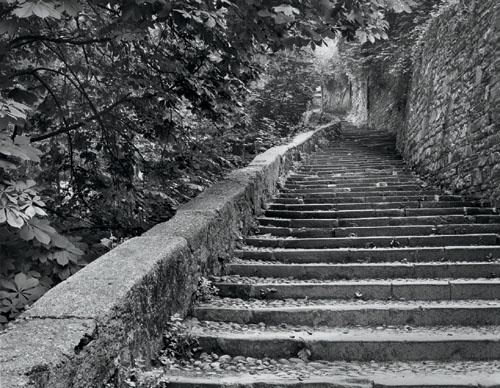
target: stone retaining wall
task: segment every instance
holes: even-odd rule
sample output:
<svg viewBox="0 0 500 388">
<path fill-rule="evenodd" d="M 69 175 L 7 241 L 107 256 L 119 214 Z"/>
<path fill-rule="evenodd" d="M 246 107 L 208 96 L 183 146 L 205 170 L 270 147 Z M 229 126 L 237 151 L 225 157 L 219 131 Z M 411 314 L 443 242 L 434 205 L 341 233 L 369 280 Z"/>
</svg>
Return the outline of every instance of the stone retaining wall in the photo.
<svg viewBox="0 0 500 388">
<path fill-rule="evenodd" d="M 459 1 L 439 16 L 432 19 L 422 38 L 422 46 L 414 60 L 411 84 L 405 122 L 398 132 L 398 148 L 419 173 L 441 187 L 463 194 L 474 195 L 498 204 L 500 200 L 500 2 L 496 0 Z"/>
<path fill-rule="evenodd" d="M 328 131 L 335 131 L 339 124 L 330 124 L 297 136 L 289 145 L 275 147 L 256 157 L 248 167 L 232 172 L 225 178 L 182 207 L 172 219 L 156 226 L 141 236 L 129 240 L 104 255 L 47 293 L 13 325 L 5 332 L 0 333 L 0 388 L 33 387 L 70 388 L 103 387 L 106 382 L 116 383 L 119 370 L 134 364 L 137 359 L 150 360 L 160 348 L 164 325 L 174 313 L 187 314 L 200 276 L 219 273 L 224 262 L 231 256 L 235 239 L 249 231 L 254 216 L 261 212 L 262 204 L 274 193 L 281 178 L 299 161 L 316 148 Z"/>
</svg>

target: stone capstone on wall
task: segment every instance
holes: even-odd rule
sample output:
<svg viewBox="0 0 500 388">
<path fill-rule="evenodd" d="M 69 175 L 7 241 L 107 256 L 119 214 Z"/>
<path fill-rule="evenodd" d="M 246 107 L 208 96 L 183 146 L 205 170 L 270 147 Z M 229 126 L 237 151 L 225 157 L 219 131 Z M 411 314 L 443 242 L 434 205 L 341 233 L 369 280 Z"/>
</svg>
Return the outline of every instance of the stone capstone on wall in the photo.
<svg viewBox="0 0 500 388">
<path fill-rule="evenodd" d="M 187 314 L 200 277 L 219 273 L 225 261 L 231 257 L 235 240 L 247 233 L 255 216 L 261 212 L 262 204 L 276 192 L 277 185 L 295 163 L 307 157 L 308 152 L 314 151 L 327 132 L 336 130 L 331 124 L 297 136 L 290 144 L 273 148 L 256 157 L 248 167 L 232 172 L 222 181 L 209 188 L 196 198 L 180 208 L 170 221 L 157 225 L 141 236 L 129 240 L 112 250 L 48 292 L 26 312 L 8 329 L 0 334 L 0 388 L 26 387 L 77 388 L 101 387 L 108 382 L 117 383 L 120 371 L 134 364 L 136 359 L 151 360 L 160 348 L 165 324 L 174 313 Z"/>
<path fill-rule="evenodd" d="M 496 0 L 474 0 L 453 5 L 431 20 L 422 37 L 422 45 L 414 59 L 406 119 L 398 132 L 398 148 L 419 173 L 441 187 L 458 193 L 475 196 L 496 204 L 500 203 L 500 3 Z"/>
</svg>

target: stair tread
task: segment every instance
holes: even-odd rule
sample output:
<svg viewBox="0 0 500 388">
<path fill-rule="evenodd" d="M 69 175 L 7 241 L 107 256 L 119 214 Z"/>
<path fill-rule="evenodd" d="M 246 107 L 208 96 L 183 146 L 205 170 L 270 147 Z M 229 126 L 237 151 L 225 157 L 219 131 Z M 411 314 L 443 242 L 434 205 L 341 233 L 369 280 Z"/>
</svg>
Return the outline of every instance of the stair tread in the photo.
<svg viewBox="0 0 500 388">
<path fill-rule="evenodd" d="M 313 249 L 295 248 L 263 248 L 246 246 L 241 252 L 284 252 L 288 251 L 293 252 L 301 252 L 299 251 L 310 252 L 316 251 L 325 252 L 347 252 L 351 251 L 355 252 L 359 252 L 396 251 L 407 252 L 418 250 L 425 252 L 426 251 L 431 251 L 462 250 L 467 250 L 471 251 L 484 249 L 485 250 L 495 250 L 500 249 L 500 245 L 456 245 L 452 246 L 428 247 L 429 246 L 420 247 L 383 247 L 363 248 L 350 247 L 346 248 L 327 248 L 319 249 L 311 248 Z"/>
<path fill-rule="evenodd" d="M 314 341 L 359 341 L 370 342 L 374 341 L 393 342 L 422 341 L 426 342 L 437 341 L 447 342 L 452 341 L 470 341 L 485 340 L 500 343 L 500 326 L 486 326 L 476 327 L 454 326 L 416 327 L 407 326 L 395 327 L 329 327 L 325 326 L 317 327 L 312 330 L 308 326 L 278 325 L 279 326 L 252 324 L 240 324 L 232 322 L 199 321 L 195 319 L 185 321 L 189 332 L 196 337 L 207 336 L 214 336 L 227 339 L 236 338 L 251 339 L 257 341 L 279 340 Z"/>
<path fill-rule="evenodd" d="M 371 300 L 353 299 L 349 300 L 331 299 L 305 299 L 307 298 L 295 299 L 291 298 L 285 299 L 257 299 L 253 298 L 247 299 L 223 297 L 218 297 L 206 302 L 201 302 L 196 305 L 194 309 L 212 309 L 253 310 L 305 310 L 328 309 L 340 310 L 371 309 L 409 309 L 432 308 L 459 308 L 474 309 L 483 308 L 500 309 L 500 295 L 498 300 L 475 300 L 475 299 L 456 301 L 450 300 L 433 300 L 429 301 L 407 300 L 403 301 L 393 300 Z"/>
<path fill-rule="evenodd" d="M 460 284 L 473 284 L 500 285 L 500 278 L 407 278 L 393 278 L 389 279 L 379 278 L 339 280 L 307 279 L 300 279 L 278 278 L 271 277 L 265 278 L 250 276 L 224 275 L 213 277 L 215 284 L 249 285 L 263 286 L 276 285 L 296 286 L 301 285 L 309 285 L 313 286 L 320 285 L 386 285 L 408 284 L 429 285 L 435 284 L 437 285 Z"/>
<path fill-rule="evenodd" d="M 283 263 L 276 261 L 255 260 L 249 259 L 233 258 L 228 264 L 228 266 L 252 266 L 250 267 L 259 266 L 276 266 L 299 267 L 332 267 L 336 268 L 349 267 L 356 267 L 360 268 L 365 267 L 386 267 L 405 266 L 410 267 L 427 266 L 469 266 L 492 265 L 500 265 L 500 259 L 492 259 L 488 261 L 476 261 L 472 262 L 460 261 L 443 261 L 431 262 L 433 261 L 425 262 L 399 262 L 395 261 L 387 262 L 359 263 L 360 262 L 346 263 Z"/>
<path fill-rule="evenodd" d="M 284 238 L 274 237 L 269 234 L 258 234 L 245 238 L 246 241 L 262 240 L 263 241 L 298 241 L 296 242 L 305 241 L 365 241 L 370 242 L 391 239 L 399 241 L 400 240 L 415 238 L 422 239 L 435 239 L 454 238 L 458 237 L 462 238 L 469 237 L 496 237 L 499 235 L 495 233 L 465 233 L 457 236 L 457 234 L 444 234 L 427 236 L 413 235 L 383 236 L 369 236 L 329 237 L 314 237 L 308 238 L 288 237 Z"/>
<path fill-rule="evenodd" d="M 479 385 L 485 388 L 497 388 L 500 381 L 500 361 L 471 361 L 443 362 L 436 361 L 414 362 L 396 362 L 322 361 L 304 362 L 297 358 L 276 360 L 268 359 L 246 359 L 230 357 L 228 361 L 222 363 L 211 359 L 188 363 L 174 363 L 168 371 L 162 369 L 152 373 L 155 377 L 162 376 L 169 382 L 200 387 L 251 387 L 255 384 L 259 387 L 294 387 L 337 388 L 372 388 L 374 381 L 378 384 L 397 384 L 413 388 L 416 383 L 419 388 L 423 385 L 460 388 L 473 388 Z"/>
</svg>

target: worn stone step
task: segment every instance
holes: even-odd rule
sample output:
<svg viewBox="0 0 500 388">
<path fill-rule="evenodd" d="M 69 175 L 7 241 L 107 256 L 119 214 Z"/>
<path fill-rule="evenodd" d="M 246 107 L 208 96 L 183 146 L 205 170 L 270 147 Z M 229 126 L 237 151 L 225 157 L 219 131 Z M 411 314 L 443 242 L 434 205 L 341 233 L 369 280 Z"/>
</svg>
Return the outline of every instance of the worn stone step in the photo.
<svg viewBox="0 0 500 388">
<path fill-rule="evenodd" d="M 405 187 L 421 187 L 419 182 L 415 182 L 415 180 L 386 180 L 384 181 L 380 180 L 375 182 L 368 181 L 354 182 L 318 183 L 313 182 L 311 183 L 297 183 L 287 182 L 282 186 L 282 190 L 302 191 L 316 189 L 354 189 L 360 187 L 362 188 L 367 187 L 394 187 L 398 188 L 402 186 Z"/>
<path fill-rule="evenodd" d="M 219 296 L 224 297 L 239 298 L 286 299 L 290 298 L 295 299 L 305 298 L 312 299 L 345 299 L 386 300 L 390 299 L 401 300 L 465 300 L 470 299 L 493 300 L 500 299 L 500 279 L 382 279 L 339 280 L 335 281 L 303 280 L 293 280 L 277 278 L 241 278 L 237 276 L 224 276 L 215 278 L 215 284 L 219 289 Z"/>
<path fill-rule="evenodd" d="M 408 190 L 398 191 L 384 191 L 380 190 L 367 192 L 362 190 L 337 192 L 333 191 L 325 192 L 297 193 L 291 192 L 279 192 L 279 198 L 302 198 L 306 199 L 313 198 L 353 198 L 351 197 L 360 198 L 372 198 L 374 197 L 385 198 L 397 196 L 399 197 L 424 196 L 433 196 L 443 194 L 433 188 L 432 190 L 426 189 L 422 189 L 417 191 L 413 190 L 407 191 Z"/>
<path fill-rule="evenodd" d="M 360 167 L 354 168 L 343 167 L 323 169 L 306 169 L 297 171 L 299 174 L 318 176 L 322 177 L 327 176 L 331 176 L 335 175 L 346 176 L 355 175 L 367 177 L 378 177 L 381 175 L 393 175 L 395 171 L 398 175 L 405 174 L 411 174 L 411 170 L 407 168 L 399 168 L 395 166 L 386 166 L 386 168 Z"/>
<path fill-rule="evenodd" d="M 496 361 L 460 361 L 450 362 L 436 361 L 388 362 L 324 361 L 303 361 L 297 357 L 276 359 L 268 358 L 246 358 L 242 356 L 233 357 L 220 354 L 222 361 L 210 354 L 191 361 L 181 360 L 173 362 L 169 371 L 164 368 L 150 372 L 152 384 L 146 381 L 144 385 L 136 385 L 140 388 L 155 387 L 159 378 L 164 382 L 157 387 L 209 388 L 360 388 L 499 388 L 500 374 L 500 363 Z"/>
<path fill-rule="evenodd" d="M 310 177 L 309 179 L 295 179 L 289 178 L 286 182 L 285 187 L 291 187 L 291 185 L 303 186 L 318 185 L 333 185 L 337 184 L 356 185 L 356 184 L 361 185 L 363 184 L 368 185 L 375 184 L 380 182 L 401 183 L 421 183 L 413 177 L 389 176 L 384 177 L 366 178 L 351 178 L 347 177 L 339 178 Z"/>
<path fill-rule="evenodd" d="M 500 325 L 500 300 L 487 302 L 481 300 L 461 301 L 429 301 L 414 303 L 394 301 L 343 301 L 321 300 L 308 301 L 300 300 L 288 300 L 284 301 L 264 300 L 242 301 L 230 298 L 222 298 L 209 303 L 204 303 L 195 307 L 192 316 L 200 320 L 224 322 L 235 322 L 241 324 L 258 324 L 263 321 L 268 325 L 282 325 L 307 326 L 313 328 L 320 326 L 327 326 L 331 327 L 342 326 L 457 326 Z"/>
<path fill-rule="evenodd" d="M 278 261 L 284 263 L 335 263 L 368 262 L 394 262 L 398 261 L 417 262 L 446 261 L 482 261 L 500 258 L 500 246 L 495 245 L 477 246 L 467 246 L 428 247 L 368 248 L 303 249 L 254 249 L 238 250 L 234 253 L 243 259 L 273 261 Z"/>
<path fill-rule="evenodd" d="M 316 238 L 339 237 L 355 237 L 378 236 L 392 236 L 427 235 L 440 234 L 435 231 L 435 227 L 431 225 L 411 226 L 366 227 L 340 228 L 294 228 L 271 226 L 267 226 L 259 225 L 257 232 L 260 234 L 269 234 L 273 236 L 283 236 L 299 238 Z M 500 231 L 500 227 L 492 223 L 491 227 L 496 227 L 493 229 L 485 229 L 487 233 L 494 232 L 496 233 Z M 484 232 L 484 229 L 478 229 L 477 232 Z M 452 229 L 451 233 L 456 233 Z M 489 224 L 484 226 L 490 227 Z M 461 230 L 457 228 L 456 230 Z"/>
<path fill-rule="evenodd" d="M 245 260 L 228 263 L 226 269 L 227 274 L 245 277 L 276 278 L 286 278 L 302 280 L 314 279 L 321 280 L 342 280 L 359 279 L 424 278 L 432 278 L 436 279 L 443 278 L 457 279 L 462 278 L 500 278 L 500 262 L 438 262 L 416 263 L 354 263 L 346 264 L 342 263 L 332 264 L 323 263 L 287 264 L 275 262 L 268 262 Z"/>
<path fill-rule="evenodd" d="M 437 208 L 468 207 L 476 207 L 474 202 L 458 201 L 408 201 L 388 202 L 350 203 L 313 203 L 293 204 L 271 203 L 267 206 L 269 210 L 282 210 L 303 211 L 326 210 L 353 210 L 376 209 L 387 209 L 410 208 Z"/>
<path fill-rule="evenodd" d="M 300 173 L 323 172 L 335 172 L 358 171 L 364 169 L 384 170 L 395 169 L 403 171 L 410 171 L 408 166 L 404 163 L 399 161 L 383 162 L 360 162 L 354 161 L 350 162 L 346 161 L 329 161 L 325 160 L 323 161 L 319 161 L 313 164 L 311 163 L 303 165 L 296 170 Z"/>
<path fill-rule="evenodd" d="M 331 228 L 292 228 L 260 225 L 258 228 L 258 234 L 269 234 L 273 236 L 283 236 L 299 238 L 316 238 L 339 237 L 359 237 L 382 236 L 389 236 L 393 237 L 400 236 L 424 236 L 435 235 L 458 234 L 500 233 L 500 224 L 447 224 L 443 225 L 416 225 L 386 226 Z"/>
<path fill-rule="evenodd" d="M 347 218 L 391 217 L 433 216 L 452 215 L 493 215 L 497 214 L 496 208 L 464 207 L 434 208 L 415 208 L 371 209 L 323 211 L 315 211 L 275 210 L 269 209 L 264 212 L 266 217 L 275 218 L 300 219 L 314 218 L 318 219 Z"/>
<path fill-rule="evenodd" d="M 166 387 L 174 387 L 183 388 L 187 387 L 206 388 L 321 388 L 500 388 L 500 377 L 494 377 L 490 378 L 483 376 L 472 377 L 468 376 L 443 376 L 439 375 L 433 376 L 415 374 L 401 378 L 389 377 L 380 377 L 373 381 L 368 382 L 366 379 L 356 378 L 314 376 L 291 378 L 277 377 L 273 374 L 257 375 L 253 372 L 252 374 L 241 374 L 237 376 L 216 376 L 210 375 L 205 377 L 195 376 L 168 376 Z"/>
<path fill-rule="evenodd" d="M 379 173 L 392 174 L 394 170 L 400 173 L 404 173 L 411 174 L 412 170 L 408 166 L 402 165 L 394 166 L 390 164 L 385 165 L 377 166 L 344 166 L 340 165 L 336 167 L 326 167 L 322 168 L 318 167 L 317 168 L 307 167 L 297 169 L 298 174 L 320 175 L 327 174 L 338 174 L 361 173 L 365 174 L 374 173 Z"/>
<path fill-rule="evenodd" d="M 387 169 L 396 167 L 402 169 L 408 169 L 408 165 L 402 161 L 394 160 L 387 162 L 360 163 L 355 161 L 349 162 L 335 161 L 327 162 L 329 161 L 324 161 L 320 163 L 313 164 L 309 163 L 302 165 L 296 170 L 300 172 L 315 170 L 313 171 L 326 171 L 351 170 L 356 170 L 368 168 L 373 169 Z"/>
<path fill-rule="evenodd" d="M 423 247 L 476 245 L 499 245 L 498 234 L 463 234 L 461 235 L 453 234 L 451 235 L 423 236 L 406 236 L 390 237 L 382 236 L 356 237 L 308 238 L 271 238 L 256 236 L 249 237 L 245 239 L 246 244 L 250 246 L 269 248 L 312 248 L 316 249 L 323 248 L 336 248 L 357 247 L 361 248 L 380 247 Z"/>
<path fill-rule="evenodd" d="M 326 155 L 322 156 L 314 155 L 308 159 L 307 163 L 302 164 L 299 168 L 321 167 L 320 168 L 332 166 L 332 167 L 336 167 L 340 165 L 350 165 L 355 166 L 362 165 L 360 166 L 369 165 L 379 166 L 398 165 L 406 165 L 405 161 L 401 159 L 390 158 L 384 159 L 361 159 L 356 158 L 356 155 L 337 156 L 333 155 L 328 156 Z"/>
<path fill-rule="evenodd" d="M 409 176 L 389 175 L 391 176 L 385 175 L 387 176 L 367 177 L 360 177 L 342 176 L 336 177 L 314 176 L 302 177 L 298 178 L 290 177 L 287 179 L 286 183 L 301 185 L 320 184 L 358 184 L 360 183 L 375 184 L 379 182 L 402 182 L 406 183 L 410 182 L 417 183 L 422 183 L 414 177 Z"/>
<path fill-rule="evenodd" d="M 394 170 L 380 171 L 378 170 L 369 172 L 371 171 L 350 172 L 344 171 L 336 173 L 322 172 L 318 172 L 317 174 L 297 171 L 290 175 L 290 178 L 297 181 L 306 180 L 311 178 L 322 179 L 377 179 L 385 177 L 393 177 L 395 176 L 400 177 L 415 178 L 411 170 L 393 169 Z"/>
<path fill-rule="evenodd" d="M 462 223 L 466 224 L 477 223 L 483 224 L 490 223 L 500 223 L 500 216 L 496 215 L 432 215 L 428 216 L 417 216 L 395 217 L 376 217 L 339 219 L 339 227 L 346 227 L 371 226 L 384 226 L 407 225 L 426 225 L 424 224 L 436 225 L 449 223 L 450 224 L 458 224 Z M 291 225 L 295 225 L 295 223 L 291 223 Z"/>
<path fill-rule="evenodd" d="M 365 196 L 349 197 L 337 195 L 331 195 L 322 197 L 318 196 L 306 197 L 281 197 L 281 196 L 273 198 L 272 203 L 279 204 L 320 204 L 324 203 L 333 204 L 341 204 L 370 203 L 401 202 L 405 203 L 410 202 L 423 202 L 430 205 L 431 208 L 433 203 L 446 202 L 453 202 L 478 203 L 471 199 L 465 199 L 460 196 L 448 195 L 414 195 L 406 196 L 402 195 L 386 196 Z M 482 205 L 488 207 L 484 202 Z"/>
<path fill-rule="evenodd" d="M 360 227 L 396 226 L 405 225 L 431 225 L 454 224 L 500 224 L 500 216 L 496 215 L 479 215 L 475 216 L 463 215 L 453 215 L 439 216 L 435 215 L 433 216 L 381 217 L 355 218 L 338 219 L 340 218 L 323 219 L 315 218 L 305 219 L 274 218 L 272 217 L 259 217 L 258 222 L 262 225 L 295 228 L 330 228 L 339 227 L 343 228 Z"/>
<path fill-rule="evenodd" d="M 409 375 L 402 377 L 389 376 L 376 378 L 373 382 L 372 388 L 464 388 L 468 387 L 477 388 L 500 388 L 500 375 L 496 375 L 491 377 L 481 376 L 471 377 L 470 375 L 464 376 L 453 376 L 434 375 L 434 376 L 414 374 L 413 376 Z"/>
<path fill-rule="evenodd" d="M 448 360 L 492 360 L 500 358 L 500 333 L 497 327 L 475 329 L 459 327 L 447 328 L 414 328 L 411 332 L 404 328 L 386 329 L 375 329 L 333 328 L 315 332 L 273 329 L 268 327 L 264 330 L 247 330 L 237 331 L 234 324 L 226 327 L 219 324 L 212 327 L 193 327 L 189 333 L 197 338 L 202 348 L 230 355 L 238 355 L 257 358 L 272 357 L 277 358 L 296 357 L 301 350 L 305 348 L 309 351 L 311 360 L 327 360 L 364 361 L 368 360 L 383 361 Z"/>
<path fill-rule="evenodd" d="M 414 184 L 403 185 L 402 183 L 398 185 L 377 186 L 375 185 L 370 186 L 348 187 L 336 187 L 308 188 L 290 189 L 284 188 L 280 189 L 280 193 L 289 193 L 306 196 L 306 195 L 314 193 L 352 193 L 361 192 L 366 193 L 379 192 L 383 193 L 388 192 L 393 192 L 412 191 L 414 195 L 417 193 L 421 192 L 423 188 L 421 186 Z"/>
</svg>

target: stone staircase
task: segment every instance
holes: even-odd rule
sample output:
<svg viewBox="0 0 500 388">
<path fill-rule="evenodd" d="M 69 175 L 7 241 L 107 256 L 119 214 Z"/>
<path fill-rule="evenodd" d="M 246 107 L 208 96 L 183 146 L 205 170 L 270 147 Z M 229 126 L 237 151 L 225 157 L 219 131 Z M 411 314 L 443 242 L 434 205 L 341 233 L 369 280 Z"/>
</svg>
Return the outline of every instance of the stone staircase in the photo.
<svg viewBox="0 0 500 388">
<path fill-rule="evenodd" d="M 196 359 L 178 361 L 171 366 L 164 377 L 169 387 L 430 387 L 500 387 L 500 248 L 499 244 L 500 218 L 495 209 L 457 195 L 445 193 L 428 186 L 412 173 L 394 150 L 394 138 L 384 133 L 363 131 L 350 126 L 341 139 L 314 154 L 290 176 L 258 221 L 258 234 L 248 237 L 235 259 L 227 265 L 226 275 L 213 279 L 220 295 L 209 302 L 197 304 L 187 322 L 189 334 L 197 338 L 204 353 Z"/>
</svg>

